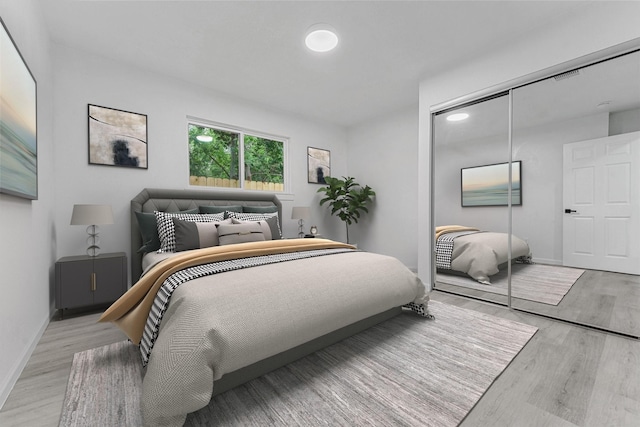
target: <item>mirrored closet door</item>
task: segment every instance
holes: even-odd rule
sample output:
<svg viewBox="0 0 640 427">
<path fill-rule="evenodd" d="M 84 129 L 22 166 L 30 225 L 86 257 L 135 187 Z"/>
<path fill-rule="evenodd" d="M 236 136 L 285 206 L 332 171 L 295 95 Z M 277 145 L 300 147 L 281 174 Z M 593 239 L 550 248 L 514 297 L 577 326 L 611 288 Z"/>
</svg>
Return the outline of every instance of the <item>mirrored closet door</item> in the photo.
<svg viewBox="0 0 640 427">
<path fill-rule="evenodd" d="M 448 253 L 451 242 L 443 243 L 446 238 L 456 238 L 458 244 L 466 239 L 477 238 L 473 234 L 474 229 L 502 233 L 505 239 L 503 243 L 506 248 L 509 219 L 504 190 L 496 187 L 491 174 L 503 172 L 508 165 L 509 157 L 509 93 L 505 92 L 439 112 L 433 116 L 434 186 L 433 190 L 436 233 L 440 236 L 436 261 L 437 268 L 435 280 L 437 289 L 470 296 L 480 299 L 507 305 L 507 277 L 504 268 L 497 286 L 489 287 L 470 277 L 469 272 L 478 279 L 496 271 L 473 264 L 472 246 L 468 252 L 469 256 L 464 253 L 457 254 L 460 245 L 456 244 L 456 253 Z M 478 245 L 472 241 L 469 246 Z"/>
<path fill-rule="evenodd" d="M 512 159 L 522 161 L 526 172 L 522 185 L 526 203 L 521 207 L 514 207 L 512 213 L 512 233 L 527 240 L 531 247 L 534 265 L 514 265 L 512 279 L 514 291 L 520 283 L 517 276 L 536 267 L 535 277 L 527 280 L 531 285 L 538 283 L 546 298 L 513 298 L 513 307 L 582 324 L 632 335 L 640 336 L 640 184 L 640 50 L 586 66 L 576 68 L 513 90 Z"/>
<path fill-rule="evenodd" d="M 611 49 L 573 62 L 521 80 L 492 94 L 474 99 L 468 96 L 459 104 L 450 104 L 432 114 L 433 201 L 436 230 L 434 289 L 510 306 L 517 309 L 635 337 L 640 336 L 640 58 L 639 41 L 634 41 L 618 51 Z M 466 120 L 452 121 L 447 118 L 460 113 L 468 114 Z"/>
</svg>

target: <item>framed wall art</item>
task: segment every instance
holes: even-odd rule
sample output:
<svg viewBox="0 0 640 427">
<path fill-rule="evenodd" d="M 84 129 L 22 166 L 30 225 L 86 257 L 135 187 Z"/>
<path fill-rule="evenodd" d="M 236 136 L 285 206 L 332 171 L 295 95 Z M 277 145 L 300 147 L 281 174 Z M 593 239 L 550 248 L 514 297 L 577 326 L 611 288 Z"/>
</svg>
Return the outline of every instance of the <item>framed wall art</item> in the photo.
<svg viewBox="0 0 640 427">
<path fill-rule="evenodd" d="M 148 154 L 147 139 L 147 115 L 88 104 L 89 151 L 89 164 L 129 167 L 147 169 L 147 158 Z"/>
<path fill-rule="evenodd" d="M 37 156 L 37 85 L 34 77 L 23 58 L 3 21 L 0 19 L 2 26 L 0 37 L 0 101 L 0 192 L 28 199 L 34 200 L 38 198 Z"/>
<path fill-rule="evenodd" d="M 509 182 L 508 163 L 500 163 L 488 165 L 465 168 L 461 168 L 461 199 L 462 207 L 483 206 L 508 206 L 508 194 Z M 512 206 L 522 205 L 521 168 L 521 161 L 512 161 Z"/>
<path fill-rule="evenodd" d="M 326 184 L 324 177 L 331 176 L 331 155 L 329 150 L 326 150 L 312 147 L 308 147 L 307 161 L 308 171 L 308 183 L 322 184 Z"/>
</svg>

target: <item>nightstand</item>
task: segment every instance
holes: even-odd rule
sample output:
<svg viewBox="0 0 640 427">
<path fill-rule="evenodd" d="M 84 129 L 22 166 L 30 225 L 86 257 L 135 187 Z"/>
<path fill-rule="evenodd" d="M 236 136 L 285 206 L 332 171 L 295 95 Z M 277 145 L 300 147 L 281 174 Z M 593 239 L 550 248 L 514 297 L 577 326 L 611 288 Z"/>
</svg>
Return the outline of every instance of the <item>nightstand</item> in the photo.
<svg viewBox="0 0 640 427">
<path fill-rule="evenodd" d="M 102 254 L 93 257 L 85 255 L 81 256 L 72 256 L 60 258 L 55 265 L 55 272 L 56 302 L 55 307 L 62 310 L 76 308 L 94 306 L 110 303 L 118 299 L 127 289 L 127 260 L 124 252 Z"/>
</svg>

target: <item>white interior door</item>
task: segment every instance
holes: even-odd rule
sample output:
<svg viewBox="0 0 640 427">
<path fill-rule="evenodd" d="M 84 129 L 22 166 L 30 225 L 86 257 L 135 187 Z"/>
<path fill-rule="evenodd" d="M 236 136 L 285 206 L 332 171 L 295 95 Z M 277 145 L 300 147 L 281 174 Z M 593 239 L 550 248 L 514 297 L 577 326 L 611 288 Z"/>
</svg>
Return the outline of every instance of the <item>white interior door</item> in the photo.
<svg viewBox="0 0 640 427">
<path fill-rule="evenodd" d="M 640 275 L 640 131 L 604 138 L 565 144 L 563 151 L 563 199 L 564 203 L 563 226 L 563 264 L 569 266 Z"/>
</svg>

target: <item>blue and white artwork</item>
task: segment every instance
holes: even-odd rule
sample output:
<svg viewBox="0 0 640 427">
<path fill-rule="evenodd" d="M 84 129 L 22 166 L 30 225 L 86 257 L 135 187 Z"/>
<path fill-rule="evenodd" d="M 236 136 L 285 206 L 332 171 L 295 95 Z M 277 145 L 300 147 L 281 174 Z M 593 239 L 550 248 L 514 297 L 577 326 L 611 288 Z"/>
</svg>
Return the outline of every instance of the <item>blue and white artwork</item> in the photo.
<svg viewBox="0 0 640 427">
<path fill-rule="evenodd" d="M 37 167 L 37 109 L 36 82 L 13 41 L 3 21 L 0 36 L 0 188 L 0 192 L 33 200 L 38 198 Z"/>
<path fill-rule="evenodd" d="M 508 206 L 509 178 L 509 163 L 501 163 L 490 165 L 467 168 L 461 169 L 462 197 L 462 207 L 481 206 Z M 512 205 L 522 205 L 521 174 L 521 161 L 512 162 L 512 188 L 511 192 L 512 200 Z"/>
</svg>

